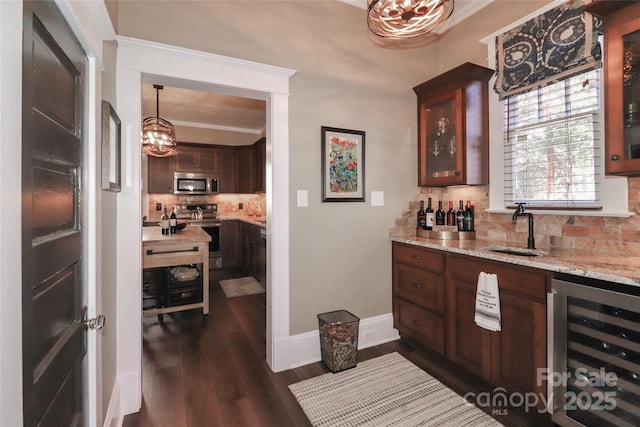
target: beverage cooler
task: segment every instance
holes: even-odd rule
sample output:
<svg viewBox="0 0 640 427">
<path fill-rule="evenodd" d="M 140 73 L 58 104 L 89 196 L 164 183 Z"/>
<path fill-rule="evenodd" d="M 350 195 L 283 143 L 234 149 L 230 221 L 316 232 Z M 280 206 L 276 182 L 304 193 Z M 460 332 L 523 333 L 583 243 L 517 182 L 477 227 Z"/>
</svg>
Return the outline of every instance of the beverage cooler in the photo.
<svg viewBox="0 0 640 427">
<path fill-rule="evenodd" d="M 554 422 L 562 426 L 640 426 L 640 287 L 623 285 L 594 279 L 557 274 L 552 283 L 552 292 L 549 296 L 548 307 L 549 324 L 548 359 L 549 368 L 548 381 L 549 408 Z"/>
</svg>

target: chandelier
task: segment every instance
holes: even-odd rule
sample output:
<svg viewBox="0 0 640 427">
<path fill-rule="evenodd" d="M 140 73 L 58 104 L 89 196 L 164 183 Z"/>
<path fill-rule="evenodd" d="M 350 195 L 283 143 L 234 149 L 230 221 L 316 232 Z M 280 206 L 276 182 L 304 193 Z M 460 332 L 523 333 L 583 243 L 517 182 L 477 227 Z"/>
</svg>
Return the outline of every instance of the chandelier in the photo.
<svg viewBox="0 0 640 427">
<path fill-rule="evenodd" d="M 163 85 L 152 85 L 156 90 L 156 117 L 148 117 L 143 120 L 142 141 L 143 152 L 150 156 L 157 157 L 169 157 L 177 154 L 177 146 L 174 126 L 168 121 L 159 117 L 159 90 L 163 89 Z"/>
<path fill-rule="evenodd" d="M 367 20 L 369 29 L 378 36 L 386 38 L 399 39 L 418 37 L 427 34 L 440 26 L 450 17 L 454 7 L 454 0 L 368 0 L 368 15 Z"/>
</svg>

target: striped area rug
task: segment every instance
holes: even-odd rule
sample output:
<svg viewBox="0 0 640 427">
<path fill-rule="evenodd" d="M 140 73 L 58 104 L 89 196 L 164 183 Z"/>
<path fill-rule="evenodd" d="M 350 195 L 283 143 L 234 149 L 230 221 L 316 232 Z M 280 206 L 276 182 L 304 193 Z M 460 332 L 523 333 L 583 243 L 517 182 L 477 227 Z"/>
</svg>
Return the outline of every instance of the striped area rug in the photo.
<svg viewBox="0 0 640 427">
<path fill-rule="evenodd" d="M 396 352 L 362 362 L 354 368 L 336 373 L 329 373 L 288 386 L 309 419 L 313 426 L 463 426 L 485 427 L 503 425 L 480 410 Z"/>
</svg>

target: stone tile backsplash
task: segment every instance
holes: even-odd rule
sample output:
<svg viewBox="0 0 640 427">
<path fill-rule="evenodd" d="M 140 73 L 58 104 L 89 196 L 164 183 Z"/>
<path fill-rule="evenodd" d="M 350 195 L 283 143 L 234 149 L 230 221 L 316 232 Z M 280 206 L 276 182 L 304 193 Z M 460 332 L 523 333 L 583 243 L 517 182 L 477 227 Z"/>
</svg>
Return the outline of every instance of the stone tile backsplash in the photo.
<svg viewBox="0 0 640 427">
<path fill-rule="evenodd" d="M 549 247 L 565 249 L 575 249 L 609 255 L 640 256 L 640 178 L 629 178 L 628 211 L 635 214 L 628 218 L 568 215 L 535 215 L 534 235 L 537 248 Z M 443 209 L 448 210 L 448 200 L 453 200 L 455 210 L 460 200 L 473 200 L 475 205 L 475 226 L 477 238 L 507 242 L 512 245 L 526 245 L 528 231 L 527 218 L 521 218 L 516 223 L 512 223 L 512 214 L 501 214 L 484 212 L 489 205 L 489 186 L 476 186 L 433 188 L 421 188 L 414 201 L 409 202 L 409 208 L 402 213 L 402 218 L 396 220 L 395 226 L 389 233 L 394 236 L 415 234 L 415 220 L 420 201 L 431 197 L 435 211 L 438 200 L 443 200 Z"/>
<path fill-rule="evenodd" d="M 200 196 L 190 196 L 166 194 L 149 194 L 148 200 L 149 206 L 149 212 L 148 221 L 158 221 L 163 211 L 156 211 L 156 203 L 161 203 L 163 208 L 166 206 L 168 214 L 175 204 L 197 204 L 216 203 L 218 208 L 218 216 L 222 218 L 235 218 L 248 216 L 263 217 L 266 215 L 266 202 L 264 194 L 223 194 Z M 242 209 L 238 208 L 241 202 L 243 206 Z M 253 209 L 253 215 L 249 214 Z"/>
</svg>

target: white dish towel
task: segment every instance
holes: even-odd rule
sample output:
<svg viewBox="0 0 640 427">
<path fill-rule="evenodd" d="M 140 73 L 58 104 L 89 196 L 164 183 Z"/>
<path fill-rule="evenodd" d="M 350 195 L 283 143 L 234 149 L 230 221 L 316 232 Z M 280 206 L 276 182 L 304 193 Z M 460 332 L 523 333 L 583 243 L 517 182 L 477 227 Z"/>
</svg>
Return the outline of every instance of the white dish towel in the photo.
<svg viewBox="0 0 640 427">
<path fill-rule="evenodd" d="M 483 272 L 480 272 L 478 279 L 476 295 L 475 316 L 475 323 L 481 327 L 493 331 L 501 331 L 501 321 L 500 306 L 498 282 L 497 275 Z"/>
</svg>

